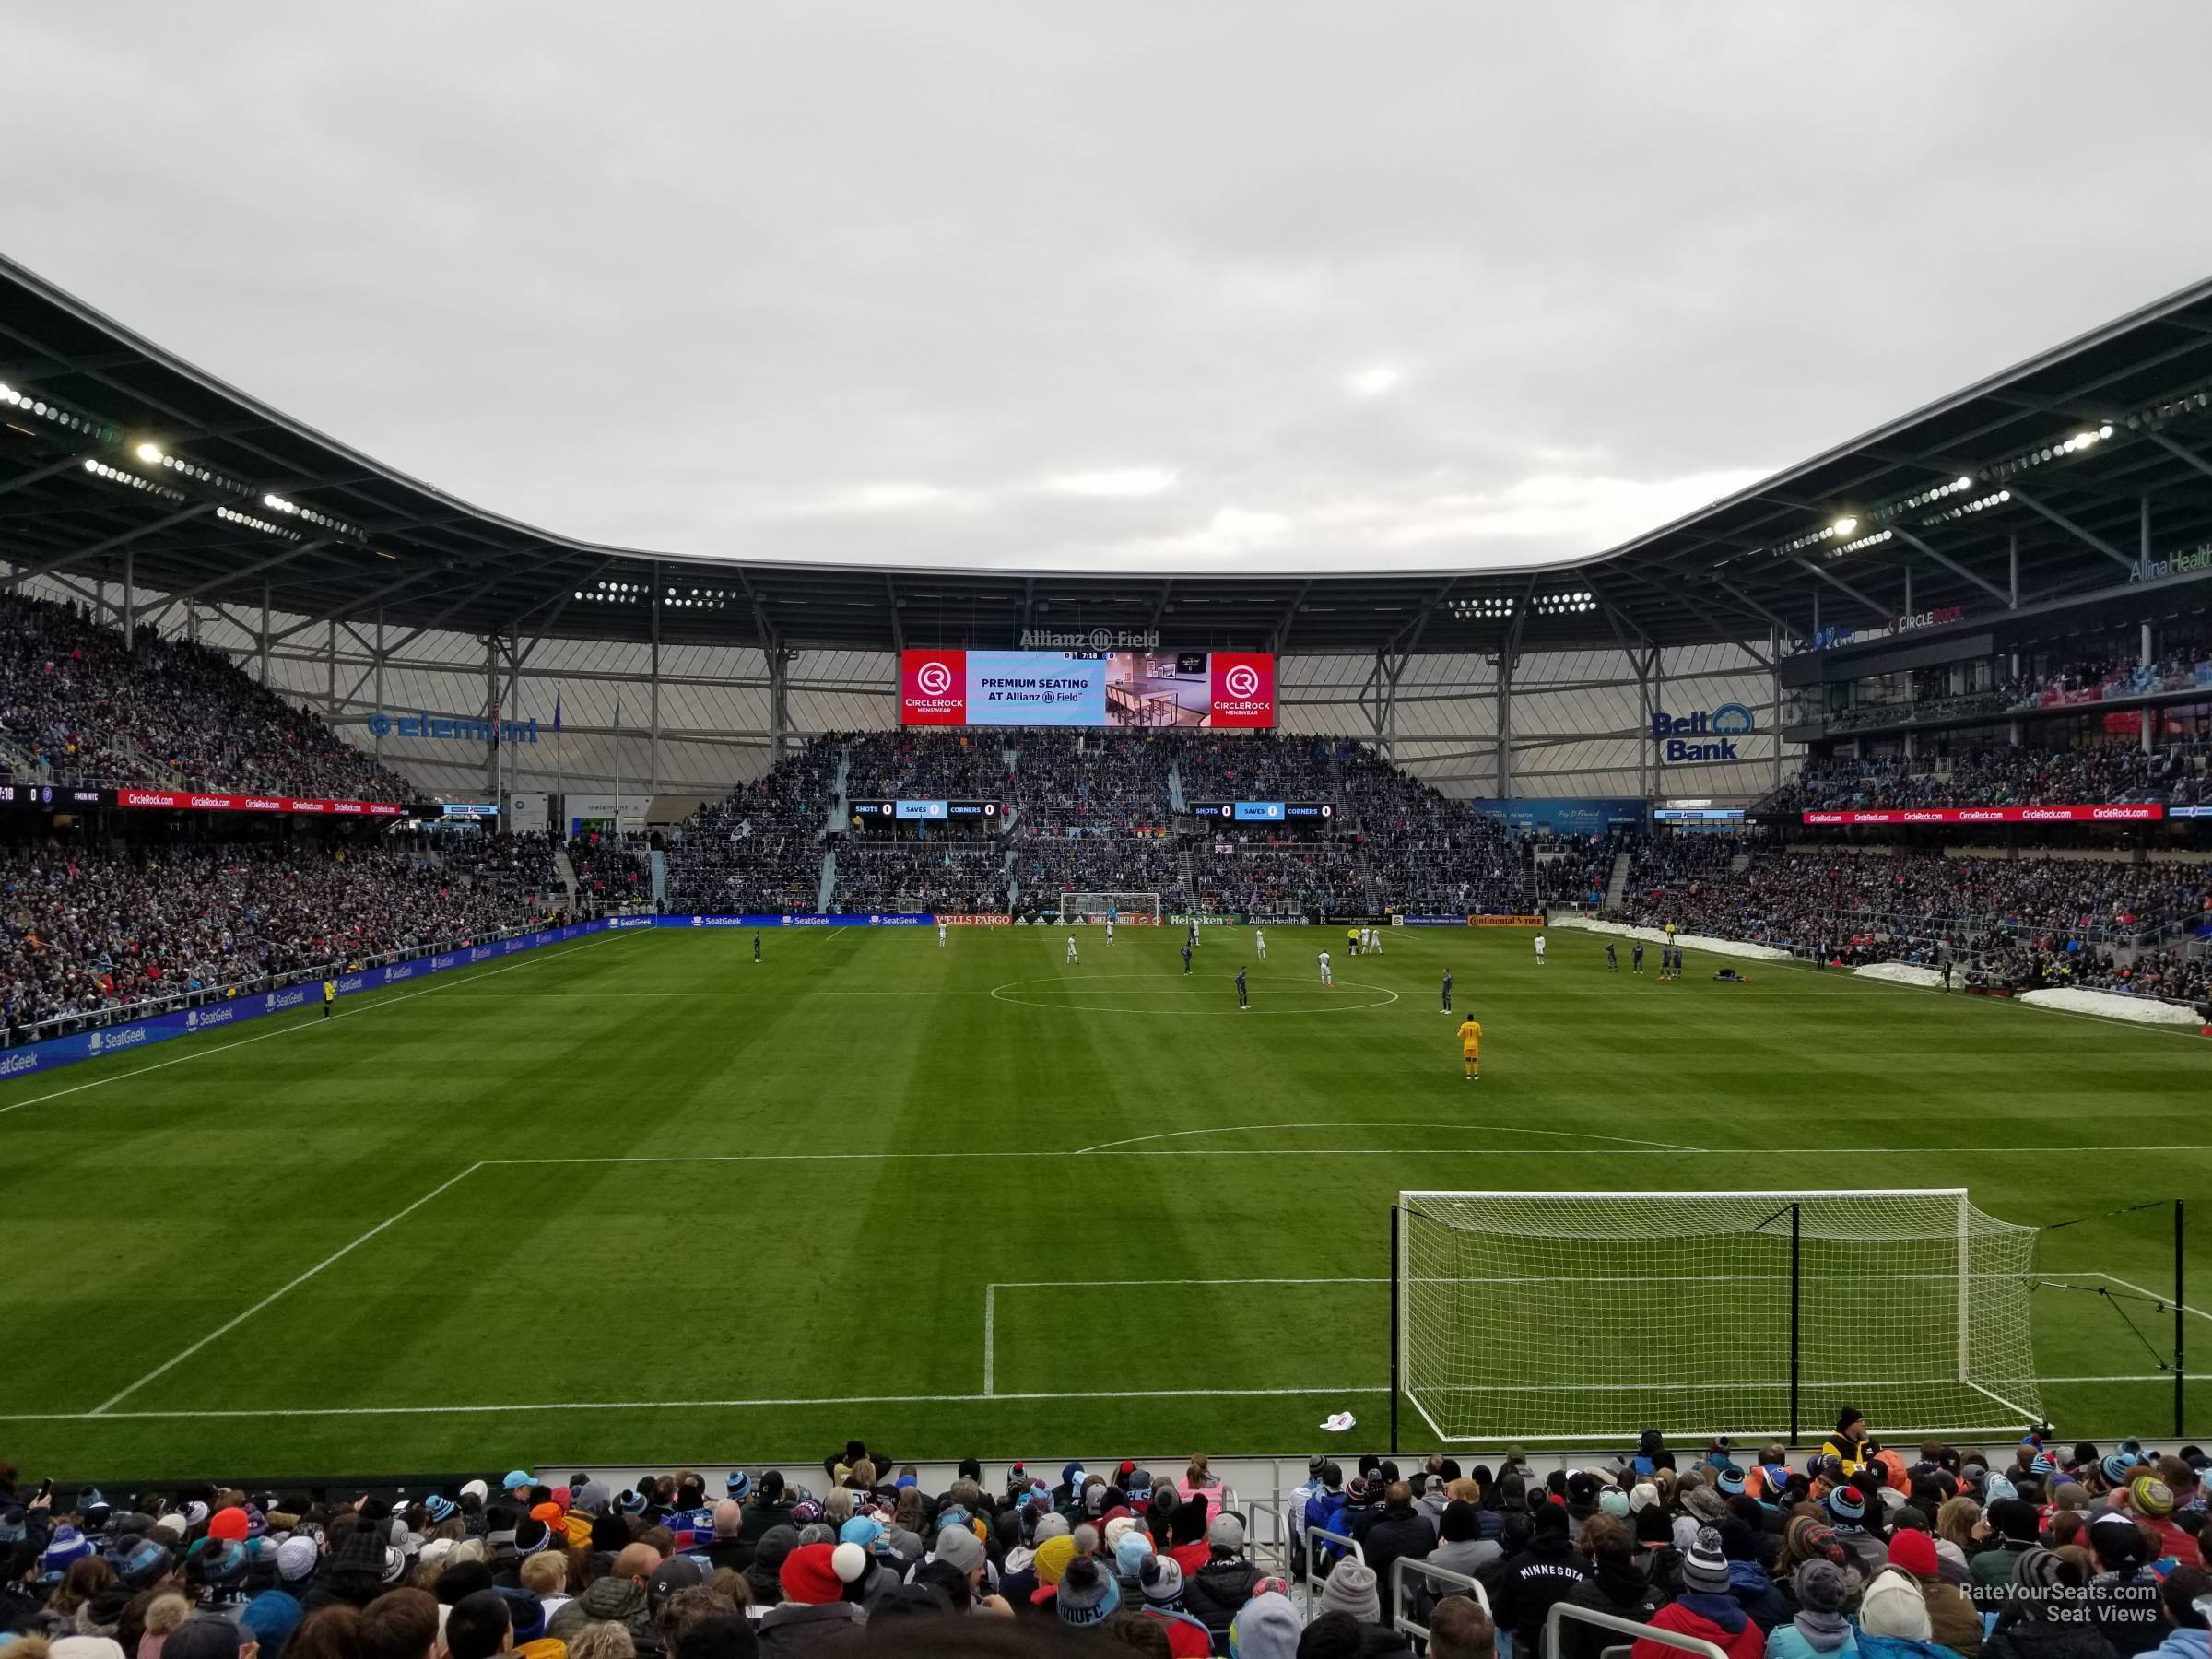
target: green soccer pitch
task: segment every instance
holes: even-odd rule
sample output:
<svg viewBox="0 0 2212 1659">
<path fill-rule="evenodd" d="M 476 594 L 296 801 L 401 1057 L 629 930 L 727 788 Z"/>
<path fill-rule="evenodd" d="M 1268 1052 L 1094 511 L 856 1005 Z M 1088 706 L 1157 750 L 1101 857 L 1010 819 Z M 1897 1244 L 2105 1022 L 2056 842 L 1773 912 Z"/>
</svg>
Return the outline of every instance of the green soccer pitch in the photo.
<svg viewBox="0 0 2212 1659">
<path fill-rule="evenodd" d="M 72 1068 L 0 1088 L 0 1457 L 68 1477 L 329 1474 L 702 1458 L 806 1461 L 853 1433 L 911 1457 L 1099 1450 L 1302 1453 L 1329 1413 L 1353 1410 L 1368 1445 L 1387 1418 L 1389 1208 L 1400 1189 L 1968 1186 L 1983 1210 L 2034 1225 L 2212 1190 L 2212 1041 L 1780 965 L 1730 986 L 1694 951 L 1682 982 L 1606 972 L 1599 940 L 1557 929 L 1540 971 L 1523 931 L 1392 930 L 1382 957 L 1347 958 L 1341 931 L 1271 929 L 1263 963 L 1246 928 L 1210 928 L 1186 979 L 1174 928 L 1080 929 L 1081 963 L 1065 963 L 1065 929 L 971 928 L 770 930 L 758 965 L 747 932 L 613 932 L 433 982 Z M 2040 1276 L 2083 1289 L 2037 1292 L 2032 1304 L 2047 1412 L 2065 1436 L 2171 1431 L 2170 1316 L 2095 1290 L 2171 1286 L 2170 1209 L 2045 1234 Z M 1445 965 L 1486 1033 L 1482 1081 L 1468 1085 L 1437 984 Z M 1653 1376 L 1701 1317 L 1694 1300 L 1648 1309 Z M 2212 1204 L 2197 1216 L 2189 1306 L 2212 1310 Z M 2187 1315 L 2191 1346 L 2212 1377 L 2212 1313 Z M 2191 1429 L 2212 1434 L 2212 1383 L 2192 1383 Z M 1236 968 L 1250 968 L 1253 1011 L 1236 1009 Z M 1314 955 L 1330 946 L 1336 987 L 1318 986 Z"/>
</svg>

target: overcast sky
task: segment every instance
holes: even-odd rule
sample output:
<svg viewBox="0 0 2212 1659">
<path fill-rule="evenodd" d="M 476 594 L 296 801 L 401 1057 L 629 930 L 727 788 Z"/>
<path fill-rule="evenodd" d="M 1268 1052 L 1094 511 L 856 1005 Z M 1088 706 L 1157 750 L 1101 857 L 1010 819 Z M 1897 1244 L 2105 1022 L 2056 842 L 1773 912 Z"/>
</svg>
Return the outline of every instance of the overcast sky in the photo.
<svg viewBox="0 0 2212 1659">
<path fill-rule="evenodd" d="M 1418 6 L 1193 3 L 580 6 L 575 4 L 189 6 L 16 6 L 0 27 L 9 102 L 0 241 L 9 254 L 202 367 L 372 455 L 488 508 L 566 534 L 673 554 L 1010 567 L 1199 570 L 1460 568 L 1584 557 L 2211 272 L 2210 7 L 2194 4 Z"/>
</svg>

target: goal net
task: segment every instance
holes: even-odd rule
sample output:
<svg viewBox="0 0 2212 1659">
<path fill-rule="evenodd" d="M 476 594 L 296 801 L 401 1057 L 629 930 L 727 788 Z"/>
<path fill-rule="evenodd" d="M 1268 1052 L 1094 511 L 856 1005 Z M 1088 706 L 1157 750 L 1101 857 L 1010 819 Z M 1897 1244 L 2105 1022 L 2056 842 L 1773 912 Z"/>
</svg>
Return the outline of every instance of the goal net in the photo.
<svg viewBox="0 0 2212 1659">
<path fill-rule="evenodd" d="M 1789 1436 L 1828 1429 L 1843 1404 L 1865 1413 L 1877 1436 L 2014 1431 L 2041 1418 L 2029 1314 L 2036 1231 L 1980 1212 L 1963 1189 L 1790 1192 L 1409 1192 L 1399 1194 L 1395 1257 L 1399 1373 L 1405 1397 L 1445 1442 L 1630 1438 L 1648 1427 L 1680 1435 Z"/>
<path fill-rule="evenodd" d="M 1158 892 L 1064 892 L 1060 901 L 1063 921 L 1104 924 L 1110 917 L 1120 923 L 1158 925 L 1162 910 Z"/>
</svg>

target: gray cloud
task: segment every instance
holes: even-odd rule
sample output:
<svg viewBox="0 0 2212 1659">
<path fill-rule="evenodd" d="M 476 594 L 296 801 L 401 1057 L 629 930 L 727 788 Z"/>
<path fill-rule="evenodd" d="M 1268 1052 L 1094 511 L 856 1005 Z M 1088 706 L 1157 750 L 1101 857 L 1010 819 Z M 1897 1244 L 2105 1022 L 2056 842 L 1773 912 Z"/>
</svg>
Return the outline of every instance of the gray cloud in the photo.
<svg viewBox="0 0 2212 1659">
<path fill-rule="evenodd" d="M 128 3 L 11 18 L 11 158 L 0 188 L 9 253 L 205 367 L 371 453 L 489 507 L 562 532 L 687 555 L 1203 571 L 1455 568 L 1585 556 L 2200 275 L 2212 241 L 2195 201 L 2209 147 L 2196 69 L 2212 47 L 2212 13 L 2163 6 L 920 6 L 176 7 Z"/>
</svg>

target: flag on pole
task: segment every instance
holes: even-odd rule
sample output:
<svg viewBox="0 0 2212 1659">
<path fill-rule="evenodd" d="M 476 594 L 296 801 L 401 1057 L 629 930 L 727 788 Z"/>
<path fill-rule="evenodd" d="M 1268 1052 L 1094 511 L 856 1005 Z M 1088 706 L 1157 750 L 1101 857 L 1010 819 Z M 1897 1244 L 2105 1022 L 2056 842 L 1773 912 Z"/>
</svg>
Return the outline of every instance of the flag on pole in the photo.
<svg viewBox="0 0 2212 1659">
<path fill-rule="evenodd" d="M 557 689 L 556 703 L 551 728 L 556 734 L 562 730 L 562 708 L 560 692 Z"/>
</svg>

